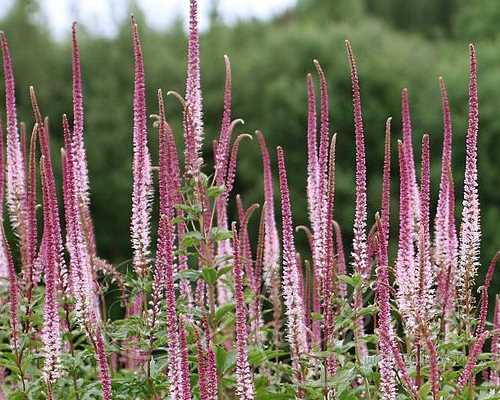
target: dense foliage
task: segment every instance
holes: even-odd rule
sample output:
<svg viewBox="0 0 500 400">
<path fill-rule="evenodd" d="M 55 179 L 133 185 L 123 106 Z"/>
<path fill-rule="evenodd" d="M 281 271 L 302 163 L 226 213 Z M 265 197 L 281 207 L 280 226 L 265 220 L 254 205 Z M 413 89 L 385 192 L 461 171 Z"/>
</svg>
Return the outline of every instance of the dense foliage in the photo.
<svg viewBox="0 0 500 400">
<path fill-rule="evenodd" d="M 407 36 L 399 47 L 388 46 L 398 38 L 392 30 L 364 14 L 363 2 L 342 3 L 357 10 L 352 19 L 363 19 L 363 32 L 341 24 L 318 31 L 314 23 L 282 28 L 286 18 L 271 26 L 271 37 L 260 23 L 227 28 L 216 22 L 204 39 L 213 50 L 226 45 L 240 55 L 253 45 L 262 62 L 237 64 L 233 75 L 229 57 L 224 56 L 225 77 L 222 106 L 207 107 L 218 99 L 207 88 L 218 85 L 216 62 L 201 66 L 196 0 L 191 0 L 185 94 L 147 90 L 145 63 L 166 37 L 177 55 L 169 54 L 172 76 L 183 79 L 180 30 L 164 36 L 150 31 L 141 41 L 136 20 L 115 39 L 88 39 L 80 50 L 75 23 L 72 32 L 70 66 L 54 81 L 59 47 L 37 33 L 36 38 L 43 46 L 38 62 L 51 74 L 23 94 L 16 86 L 14 74 L 24 66 L 9 51 L 17 45 L 1 32 L 6 117 L 0 148 L 0 202 L 7 210 L 0 239 L 0 399 L 242 399 L 498 399 L 500 391 L 500 302 L 491 284 L 499 255 L 485 246 L 496 211 L 480 210 L 478 150 L 484 147 L 479 118 L 476 46 L 469 44 L 468 83 L 457 75 L 465 71 L 454 65 L 451 89 L 439 77 L 437 106 L 429 108 L 430 98 L 418 98 L 435 120 L 442 118 L 443 134 L 420 134 L 410 111 L 411 88 L 401 90 L 401 136 L 396 135 L 386 112 L 400 88 L 393 75 L 406 67 L 401 57 L 415 61 L 414 82 L 424 82 L 426 60 L 420 60 L 408 46 L 408 40 L 434 55 L 436 47 L 415 36 Z M 350 81 L 328 81 L 326 71 L 335 70 L 338 62 L 298 64 L 330 50 L 330 39 L 345 44 Z M 349 31 L 354 42 L 365 34 L 380 44 L 380 51 L 373 56 L 360 39 L 361 72 L 349 42 L 340 40 Z M 246 109 L 245 121 L 275 127 L 276 133 L 236 134 L 244 121 L 233 118 L 234 110 Z M 71 117 L 45 119 L 42 110 L 58 92 L 61 109 L 72 104 Z M 133 72 L 122 68 L 119 47 L 132 31 Z M 27 20 L 16 20 L 26 3 L 20 2 L 10 16 L 28 36 L 38 29 Z M 32 129 L 19 122 L 17 112 L 29 100 L 33 116 Z M 111 93 L 121 91 L 120 79 L 129 85 L 132 101 L 111 101 Z M 307 15 L 312 4 L 331 12 L 328 2 L 301 1 L 296 16 Z M 365 58 L 379 79 L 360 88 Z M 131 118 L 131 139 L 124 140 L 113 124 Z M 456 135 L 452 129 L 455 113 L 467 120 L 466 135 Z M 259 36 L 267 46 L 237 42 L 238 34 Z M 364 128 L 380 119 L 385 135 L 367 135 Z M 129 215 L 130 238 L 120 239 L 122 216 Z M 107 71 L 113 79 L 97 82 L 90 69 Z M 344 123 L 353 116 L 354 135 L 343 134 Z M 455 152 L 462 147 L 464 167 L 454 165 Z M 447 90 L 460 91 L 455 111 Z M 72 100 L 62 80 L 66 73 L 72 84 Z M 115 235 L 102 241 L 99 224 Z M 62 131 L 60 156 L 52 145 Z M 478 11 L 471 7 L 459 17 L 464 19 Z M 103 62 L 86 64 L 89 57 L 102 57 Z M 120 195 L 131 186 L 131 200 Z M 443 63 L 456 62 L 452 51 Z M 109 135 L 95 136 L 100 129 L 109 129 Z M 201 70 L 208 72 L 201 87 Z M 258 99 L 246 110 L 248 99 Z M 283 146 L 271 151 L 276 140 Z M 453 31 L 451 19 L 444 30 Z"/>
</svg>

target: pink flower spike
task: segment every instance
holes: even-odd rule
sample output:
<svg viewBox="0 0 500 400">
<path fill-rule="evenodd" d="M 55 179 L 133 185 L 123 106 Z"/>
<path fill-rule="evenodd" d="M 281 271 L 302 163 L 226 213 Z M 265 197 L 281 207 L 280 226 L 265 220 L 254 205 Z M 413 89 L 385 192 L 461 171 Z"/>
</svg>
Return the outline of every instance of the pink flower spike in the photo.
<svg viewBox="0 0 500 400">
<path fill-rule="evenodd" d="M 429 357 L 430 378 L 432 391 L 433 400 L 439 400 L 440 382 L 440 375 L 438 361 L 438 355 L 436 347 L 428 333 L 425 337 L 425 341 Z"/>
<path fill-rule="evenodd" d="M 496 361 L 497 363 L 500 362 L 500 296 L 497 294 L 495 301 L 495 306 L 493 324 L 493 333 L 491 341 L 491 347 L 492 359 Z M 490 378 L 493 384 L 500 387 L 500 376 L 498 370 L 492 370 L 490 374 Z"/>
<path fill-rule="evenodd" d="M 425 321 L 430 317 L 428 314 L 434 305 L 434 295 L 433 291 L 434 277 L 431 261 L 431 251 L 429 219 L 430 217 L 430 189 L 431 185 L 430 180 L 430 142 L 428 134 L 424 134 L 422 141 L 420 203 L 418 258 L 419 260 L 419 285 L 418 296 L 414 304 L 420 304 L 420 312 L 421 318 Z"/>
<path fill-rule="evenodd" d="M 334 221 L 335 239 L 336 259 L 337 275 L 346 275 L 346 259 L 343 244 L 342 234 L 340 226 L 337 221 Z M 342 280 L 339 284 L 339 295 L 344 299 L 347 295 L 347 284 Z"/>
<path fill-rule="evenodd" d="M 407 147 L 402 143 L 398 141 L 400 175 L 400 224 L 399 241 L 396 268 L 397 297 L 398 305 L 407 327 L 411 330 L 415 328 L 414 300 L 415 302 L 416 281 L 414 251 L 413 240 L 413 217 L 411 197 L 411 184 L 406 151 Z"/>
<path fill-rule="evenodd" d="M 1 261 L 6 263 L 7 274 L 6 278 L 8 279 L 9 291 L 10 330 L 11 348 L 18 357 L 20 352 L 19 343 L 19 317 L 18 313 L 19 303 L 19 291 L 17 277 L 14 263 L 10 249 L 5 236 L 3 226 L 0 226 L 0 236 L 1 244 L 0 253 Z"/>
<path fill-rule="evenodd" d="M 455 391 L 455 396 L 459 394 L 470 380 L 473 376 L 474 372 L 473 370 L 482 351 L 482 349 L 486 340 L 490 335 L 490 331 L 483 331 L 480 335 L 476 336 L 475 342 L 469 352 L 469 355 L 465 366 L 461 374 L 458 379 L 457 384 Z"/>
<path fill-rule="evenodd" d="M 387 247 L 389 243 L 390 223 L 390 210 L 391 178 L 391 123 L 392 119 L 390 116 L 386 121 L 385 130 L 384 153 L 383 182 L 382 186 L 381 207 L 381 229 L 382 234 L 379 240 L 383 240 L 382 245 Z M 380 262 L 387 265 L 389 260 L 381 260 Z"/>
<path fill-rule="evenodd" d="M 477 85 L 477 64 L 475 46 L 471 44 L 469 45 L 470 57 L 469 102 L 468 129 L 466 139 L 466 152 L 464 186 L 464 192 L 462 216 L 460 235 L 460 258 L 458 276 L 458 283 L 459 293 L 464 304 L 466 314 L 470 315 L 472 304 L 472 296 L 470 292 L 476 276 L 479 263 L 481 230 L 480 221 L 480 208 L 478 188 L 477 149 L 479 117 Z"/>
<path fill-rule="evenodd" d="M 11 225 L 16 234 L 20 239 L 22 261 L 25 278 L 28 271 L 26 269 L 28 265 L 26 258 L 26 249 L 27 243 L 26 232 L 27 228 L 26 213 L 26 173 L 24 157 L 18 130 L 16 104 L 15 87 L 15 83 L 10 52 L 7 39 L 4 32 L 0 32 L 0 39 L 2 51 L 5 88 L 5 105 L 7 117 L 6 138 L 6 200 L 8 208 Z"/>
<path fill-rule="evenodd" d="M 299 359 L 308 351 L 308 345 L 306 333 L 306 326 L 304 318 L 304 306 L 300 297 L 300 287 L 295 255 L 296 253 L 293 235 L 293 226 L 287 176 L 283 149 L 279 146 L 277 150 L 280 187 L 282 216 L 283 236 L 283 259 L 284 265 L 283 269 L 282 286 L 283 294 L 288 322 L 288 336 L 294 368 L 298 368 Z"/>
<path fill-rule="evenodd" d="M 235 333 L 236 339 L 236 372 L 237 386 L 236 393 L 239 400 L 254 400 L 254 390 L 253 379 L 248 359 L 248 339 L 247 316 L 247 311 L 244 298 L 243 287 L 243 276 L 244 274 L 242 261 L 241 234 L 240 237 L 233 223 L 233 238 L 234 260 L 234 284 L 236 311 Z"/>
<path fill-rule="evenodd" d="M 203 136 L 202 103 L 201 81 L 200 74 L 200 50 L 198 24 L 198 4 L 197 0 L 190 0 L 189 23 L 189 34 L 188 43 L 187 66 L 186 91 L 186 102 L 191 112 L 194 138 L 194 145 L 193 152 L 190 156 L 196 160 L 194 164 L 192 173 L 196 174 L 199 170 L 203 162 L 201 151 Z"/>
<path fill-rule="evenodd" d="M 448 191 L 447 184 L 449 180 L 449 175 L 451 171 L 452 151 L 452 123 L 448 96 L 444 80 L 440 76 L 439 80 L 443 115 L 443 139 L 441 165 L 441 173 L 439 191 L 438 204 L 436 210 L 434 248 L 434 254 L 435 264 L 442 269 L 446 261 L 446 241 L 448 236 L 447 231 L 447 223 L 448 214 L 447 205 Z"/>
<path fill-rule="evenodd" d="M 131 228 L 131 239 L 133 250 L 133 262 L 135 270 L 139 275 L 143 275 L 147 273 L 147 267 L 149 254 L 150 240 L 150 221 L 152 186 L 150 156 L 148 148 L 147 135 L 146 106 L 145 98 L 146 92 L 144 76 L 144 68 L 143 57 L 137 25 L 133 16 L 131 20 L 135 67 L 133 111 L 134 113 L 133 146 L 134 153 L 133 162 L 133 182 Z"/>
<path fill-rule="evenodd" d="M 74 143 L 73 147 L 74 149 L 75 171 L 78 184 L 79 196 L 87 207 L 89 203 L 89 184 L 87 163 L 84 142 L 84 110 L 80 58 L 80 53 L 77 40 L 77 24 L 73 21 L 72 28 L 72 57 L 73 101 L 73 132 L 72 139 Z"/>
<path fill-rule="evenodd" d="M 55 224 L 53 208 L 58 206 L 51 201 L 56 194 L 51 192 L 54 188 L 50 183 L 47 159 L 42 155 L 41 161 L 42 183 L 43 195 L 44 225 L 47 230 L 46 234 L 47 258 L 45 262 L 45 291 L 44 318 L 42 332 L 43 352 L 45 360 L 43 371 L 46 382 L 50 385 L 54 383 L 60 375 L 61 340 L 60 323 L 57 299 L 57 284 L 59 249 L 56 237 L 56 232 L 60 228 Z"/>
<path fill-rule="evenodd" d="M 378 304 L 380 309 L 378 322 L 379 336 L 379 365 L 381 384 L 381 393 L 386 400 L 395 400 L 396 396 L 396 388 L 394 364 L 394 359 L 392 345 L 394 338 L 391 322 L 390 288 L 388 266 L 387 246 L 383 241 L 383 221 L 376 215 L 377 232 L 379 232 L 377 243 L 378 243 L 378 259 L 376 292 Z"/>
<path fill-rule="evenodd" d="M 95 335 L 95 343 L 98 363 L 99 369 L 99 377 L 101 382 L 102 392 L 102 400 L 112 400 L 112 392 L 110 372 L 106 354 L 105 349 L 104 339 L 101 330 L 97 325 Z"/>
<path fill-rule="evenodd" d="M 280 248 L 278 235 L 276 225 L 274 206 L 274 192 L 270 158 L 264 135 L 258 130 L 256 134 L 259 144 L 262 156 L 264 185 L 264 199 L 265 203 L 264 214 L 264 228 L 265 232 L 264 247 L 264 281 L 267 287 L 271 289 L 273 275 L 278 273 L 280 252 Z"/>
<path fill-rule="evenodd" d="M 366 231 L 367 219 L 366 169 L 364 132 L 357 67 L 350 43 L 346 39 L 345 43 L 351 70 L 355 131 L 356 153 L 356 206 L 353 231 L 354 235 L 353 244 L 353 248 L 354 270 L 366 278 L 369 275 L 367 255 L 367 235 Z"/>
<path fill-rule="evenodd" d="M 319 292 L 315 295 L 321 296 L 321 291 L 324 269 L 326 262 L 326 242 L 327 238 L 326 227 L 328 192 L 328 163 L 329 137 L 329 108 L 328 87 L 326 77 L 322 68 L 318 61 L 313 60 L 320 80 L 320 95 L 321 99 L 320 116 L 321 123 L 320 128 L 319 146 L 317 176 L 316 180 L 315 207 L 317 211 L 315 216 L 311 215 L 312 220 L 314 243 L 315 248 L 313 253 L 315 280 L 319 283 L 318 288 Z M 310 108 L 314 107 L 313 100 L 309 92 L 309 98 Z M 315 115 L 310 113 L 309 119 L 312 119 Z M 312 123 L 310 120 L 308 125 Z M 315 134 L 311 131 L 311 135 Z M 312 91 L 310 86 L 309 91 Z"/>
<path fill-rule="evenodd" d="M 45 176 L 41 176 L 46 179 L 45 183 L 47 194 L 50 198 L 46 207 L 45 205 L 43 211 L 51 214 L 50 218 L 44 218 L 44 237 L 42 241 L 41 254 L 43 254 L 41 260 L 44 264 L 44 268 L 47 268 L 46 264 L 49 257 L 50 240 L 52 240 L 57 250 L 54 254 L 56 267 L 56 273 L 58 277 L 58 285 L 65 289 L 72 289 L 72 284 L 63 255 L 63 245 L 58 204 L 56 185 L 52 163 L 50 148 L 48 127 L 41 114 L 34 88 L 30 86 L 30 94 L 33 112 L 38 129 L 38 136 L 40 144 L 41 153 L 44 158 Z M 52 234 L 52 239 L 47 239 Z M 52 228 L 53 231 L 49 233 Z"/>
<path fill-rule="evenodd" d="M 485 327 L 488 310 L 488 291 L 492 281 L 495 270 L 495 266 L 500 258 L 500 251 L 495 254 L 495 255 L 490 262 L 481 291 L 481 303 L 479 317 L 479 321 L 476 330 L 476 336 L 480 336 L 483 332 Z"/>
<path fill-rule="evenodd" d="M 408 160 L 408 167 L 409 181 L 411 185 L 411 200 L 414 205 L 414 216 L 415 220 L 418 220 L 419 214 L 419 193 L 416 178 L 413 144 L 413 137 L 410 111 L 408 89 L 403 88 L 401 95 L 402 121 L 403 141 Z"/>
</svg>

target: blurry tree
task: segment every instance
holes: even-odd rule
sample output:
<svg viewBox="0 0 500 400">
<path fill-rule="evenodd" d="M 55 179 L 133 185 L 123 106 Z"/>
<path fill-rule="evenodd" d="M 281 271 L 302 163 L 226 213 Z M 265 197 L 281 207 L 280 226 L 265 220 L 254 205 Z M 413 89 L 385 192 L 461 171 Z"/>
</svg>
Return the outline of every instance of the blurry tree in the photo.
<svg viewBox="0 0 500 400">
<path fill-rule="evenodd" d="M 467 108 L 467 39 L 477 39 L 479 62 L 479 86 L 481 103 L 480 146 L 480 185 L 483 208 L 484 243 L 482 252 L 484 263 L 499 247 L 498 222 L 500 218 L 500 177 L 498 161 L 500 122 L 497 117 L 500 100 L 496 92 L 500 84 L 500 56 L 495 17 L 500 11 L 497 1 L 426 0 L 399 1 L 395 0 L 299 0 L 296 7 L 268 22 L 253 20 L 226 25 L 214 14 L 213 24 L 202 36 L 202 79 L 206 133 L 205 159 L 211 163 L 211 141 L 218 133 L 222 108 L 224 73 L 223 54 L 229 54 L 233 68 L 234 116 L 243 118 L 247 124 L 237 130 L 251 133 L 256 129 L 262 129 L 272 150 L 280 143 L 286 151 L 296 224 L 307 223 L 305 192 L 306 73 L 314 72 L 313 59 L 319 59 L 328 75 L 333 132 L 338 132 L 338 171 L 335 217 L 348 232 L 352 223 L 354 192 L 353 182 L 354 154 L 351 90 L 343 40 L 350 39 L 358 59 L 366 130 L 370 221 L 379 207 L 385 118 L 393 116 L 393 144 L 400 135 L 400 91 L 404 86 L 409 88 L 414 126 L 415 159 L 419 160 L 420 140 L 424 131 L 430 132 L 432 140 L 434 198 L 437 193 L 442 134 L 438 76 L 444 76 L 449 90 L 454 122 L 454 158 L 457 199 L 461 199 Z M 115 37 L 99 37 L 79 27 L 84 85 L 86 119 L 85 140 L 87 145 L 92 195 L 92 206 L 100 254 L 118 263 L 130 257 L 128 224 L 130 219 L 133 63 L 128 20 L 123 20 Z M 71 70 L 69 41 L 58 42 L 51 38 L 46 27 L 46 17 L 41 16 L 35 0 L 18 0 L 0 24 L 9 37 L 14 63 L 21 118 L 32 124 L 27 87 L 33 83 L 38 91 L 42 109 L 50 118 L 56 161 L 61 140 L 61 113 L 71 114 Z M 134 11 L 139 21 L 144 50 L 148 97 L 148 114 L 157 113 L 156 88 L 184 93 L 186 36 L 181 21 L 162 31 L 149 30 L 140 14 Z M 235 190 L 242 194 L 245 203 L 262 202 L 260 154 L 256 143 L 246 142 L 241 153 Z M 167 97 L 167 115 L 172 122 L 180 145 L 180 108 L 175 98 Z M 396 152 L 393 148 L 394 169 L 393 196 L 398 197 Z M 157 132 L 150 125 L 151 150 L 155 160 Z M 393 235 L 397 234 L 398 209 L 393 208 Z M 297 238 L 301 249 L 305 252 L 305 239 L 299 234 Z M 500 285 L 497 275 L 496 291 Z M 349 246 L 351 237 L 344 240 Z"/>
</svg>

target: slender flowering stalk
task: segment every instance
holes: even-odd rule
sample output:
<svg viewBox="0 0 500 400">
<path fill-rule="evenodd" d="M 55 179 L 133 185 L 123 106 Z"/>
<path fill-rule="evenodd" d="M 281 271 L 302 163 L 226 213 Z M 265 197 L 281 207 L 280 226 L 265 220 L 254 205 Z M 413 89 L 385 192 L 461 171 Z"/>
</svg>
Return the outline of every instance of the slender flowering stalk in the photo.
<svg viewBox="0 0 500 400">
<path fill-rule="evenodd" d="M 144 66 L 142 50 L 137 25 L 133 17 L 131 21 L 133 46 L 135 65 L 134 92 L 133 109 L 134 117 L 133 140 L 133 148 L 134 152 L 133 163 L 133 181 L 132 204 L 131 231 L 131 238 L 133 250 L 133 262 L 136 272 L 140 275 L 146 274 L 149 253 L 150 241 L 150 214 L 152 189 L 150 157 L 148 147 L 146 117 L 146 104 L 145 100 L 146 92 L 144 74 Z"/>
<path fill-rule="evenodd" d="M 40 144 L 41 153 L 44 158 L 44 162 L 46 169 L 44 178 L 47 192 L 50 197 L 50 207 L 46 211 L 52 214 L 49 218 L 45 218 L 43 223 L 44 235 L 41 246 L 41 261 L 45 269 L 48 258 L 49 246 L 49 231 L 53 228 L 52 239 L 57 250 L 56 255 L 56 271 L 58 279 L 58 284 L 64 289 L 72 290 L 72 283 L 63 256 L 63 244 L 60 226 L 60 221 L 59 210 L 57 206 L 57 195 L 55 179 L 52 163 L 49 140 L 48 124 L 43 120 L 34 88 L 30 86 L 30 94 L 33 112 L 38 129 L 38 136 Z M 52 228 L 48 225 L 52 223 Z"/>
<path fill-rule="evenodd" d="M 487 273 L 485 277 L 483 285 L 481 289 L 481 300 L 479 317 L 479 321 L 477 326 L 475 335 L 480 336 L 483 332 L 485 328 L 486 321 L 488 310 L 488 291 L 492 281 L 495 270 L 496 265 L 500 257 L 500 252 L 497 252 L 491 261 L 488 267 Z"/>
<path fill-rule="evenodd" d="M 460 255 L 458 277 L 458 286 L 460 297 L 463 303 L 464 311 L 469 318 L 472 311 L 473 301 L 471 291 L 477 271 L 479 263 L 481 230 L 480 223 L 480 207 L 478 190 L 477 163 L 477 147 L 479 118 L 477 84 L 477 64 L 475 47 L 471 44 L 469 45 L 470 59 L 469 98 L 469 104 L 468 127 L 466 141 L 466 151 L 463 208 L 462 213 L 462 219 L 460 235 Z"/>
<path fill-rule="evenodd" d="M 434 257 L 437 267 L 441 269 L 446 265 L 446 255 L 447 223 L 448 214 L 447 205 L 447 200 L 448 190 L 447 185 L 451 171 L 452 151 L 452 123 L 448 96 L 444 80 L 440 76 L 439 80 L 443 115 L 443 139 L 441 165 L 441 175 L 440 179 L 438 203 L 436 211 L 434 246 Z"/>
<path fill-rule="evenodd" d="M 490 378 L 493 384 L 500 387 L 499 362 L 500 364 L 500 295 L 497 295 L 495 301 L 495 306 L 493 324 L 493 333 L 491 341 L 491 351 L 493 360 L 496 362 L 496 367 L 492 370 L 490 374 Z"/>
<path fill-rule="evenodd" d="M 418 296 L 414 303 L 420 302 L 420 315 L 423 320 L 427 320 L 430 316 L 431 309 L 434 305 L 434 289 L 433 291 L 434 277 L 431 261 L 431 251 L 429 220 L 430 216 L 430 144 L 429 135 L 425 134 L 422 139 L 420 198 L 419 237 L 418 251 L 419 267 L 419 275 L 418 273 L 419 285 Z"/>
<path fill-rule="evenodd" d="M 248 352 L 247 347 L 248 343 L 247 313 L 243 291 L 243 270 L 242 259 L 241 234 L 238 235 L 235 225 L 233 228 L 234 269 L 234 275 L 236 314 L 235 330 L 236 342 L 236 372 L 237 386 L 236 393 L 239 400 L 250 400 L 254 399 L 254 391 L 253 380 L 248 359 Z"/>
<path fill-rule="evenodd" d="M 336 270 L 337 275 L 346 275 L 346 259 L 344 251 L 343 243 L 342 234 L 340 226 L 337 221 L 333 221 L 335 233 L 336 253 L 336 264 L 337 272 Z M 347 295 L 347 285 L 344 281 L 340 281 L 338 288 L 340 297 L 345 298 Z"/>
<path fill-rule="evenodd" d="M 4 165 L 4 137 L 3 126 L 0 120 L 0 203 L 3 207 L 4 201 L 4 190 L 5 178 L 4 174 L 5 170 Z M 3 238 L 0 247 L 0 287 L 2 287 L 4 283 L 3 280 L 8 281 L 9 277 L 8 259 L 6 249 L 3 243 L 4 239 Z M 3 231 L 3 212 L 0 212 L 0 225 Z"/>
<path fill-rule="evenodd" d="M 354 117 L 355 131 L 356 165 L 355 182 L 356 188 L 355 213 L 353 231 L 353 250 L 352 254 L 354 271 L 358 273 L 366 280 L 370 275 L 368 257 L 367 252 L 368 248 L 366 227 L 367 223 L 367 205 L 366 182 L 366 167 L 365 144 L 364 132 L 358 75 L 356 61 L 349 41 L 345 42 L 351 73 Z M 362 340 L 364 333 L 364 322 L 362 317 L 358 317 L 356 321 L 356 326 L 355 333 L 357 350 L 361 359 L 364 359 L 368 354 L 366 346 Z M 354 308 L 358 312 L 363 306 L 362 292 L 358 289 L 354 295 Z"/>
<path fill-rule="evenodd" d="M 490 331 L 485 331 L 476 337 L 475 341 L 471 349 L 465 366 L 462 372 L 457 381 L 457 385 L 455 391 L 455 395 L 461 392 L 473 376 L 473 370 L 482 351 L 482 349 L 486 340 L 490 335 Z"/>
<path fill-rule="evenodd" d="M 407 149 L 402 142 L 398 142 L 400 174 L 400 224 L 399 241 L 396 268 L 396 282 L 398 287 L 397 298 L 399 308 L 410 331 L 414 328 L 415 324 L 414 316 L 415 281 L 416 276 L 415 271 L 415 265 L 413 241 L 413 222 L 411 192 L 412 189 L 409 170 L 409 162 L 406 152 Z"/>
<path fill-rule="evenodd" d="M 390 288 L 388 266 L 387 244 L 383 240 L 383 221 L 379 219 L 377 214 L 377 225 L 379 234 L 378 243 L 378 257 L 377 280 L 376 293 L 380 309 L 379 314 L 378 325 L 380 337 L 379 344 L 379 364 L 381 383 L 381 398 L 385 400 L 395 400 L 396 396 L 396 389 L 394 364 L 394 357 L 392 353 L 392 349 L 394 338 L 391 322 L 390 305 Z"/>
<path fill-rule="evenodd" d="M 433 400 L 439 400 L 440 382 L 440 375 L 438 361 L 438 355 L 436 347 L 427 329 L 422 325 L 423 334 L 429 357 L 429 374 L 431 385 Z"/>
<path fill-rule="evenodd" d="M 306 326 L 304 318 L 303 304 L 299 296 L 300 286 L 297 270 L 295 254 L 296 254 L 293 233 L 293 226 L 289 193 L 283 148 L 278 147 L 277 150 L 280 185 L 282 217 L 283 233 L 283 259 L 284 265 L 283 269 L 282 286 L 284 301 L 286 308 L 288 331 L 288 339 L 291 349 L 292 359 L 294 364 L 294 368 L 298 368 L 299 359 L 308 351 L 308 344 L 306 334 Z"/>
<path fill-rule="evenodd" d="M 384 153 L 383 182 L 382 186 L 381 205 L 381 211 L 380 215 L 381 219 L 381 234 L 379 240 L 382 240 L 382 245 L 386 247 L 386 252 L 388 252 L 389 237 L 390 229 L 390 205 L 391 183 L 391 123 L 392 119 L 390 116 L 386 121 L 385 130 Z"/>
<path fill-rule="evenodd" d="M 189 25 L 188 51 L 187 58 L 186 98 L 186 102 L 190 110 L 192 118 L 193 134 L 193 149 L 188 149 L 194 153 L 188 156 L 194 157 L 194 164 L 189 166 L 193 169 L 191 172 L 194 176 L 199 170 L 203 162 L 201 155 L 201 150 L 203 139 L 202 101 L 201 83 L 200 74 L 200 51 L 198 25 L 198 0 L 190 0 Z"/>
<path fill-rule="evenodd" d="M 276 225 L 274 206 L 274 196 L 273 181 L 269 154 L 264 136 L 259 130 L 256 134 L 259 144 L 262 156 L 264 184 L 264 200 L 266 205 L 265 209 L 264 226 L 265 231 L 264 250 L 264 282 L 270 289 L 272 278 L 277 272 L 280 254 L 279 241 Z"/>
<path fill-rule="evenodd" d="M 102 400 L 111 400 L 112 396 L 111 379 L 106 355 L 105 351 L 104 340 L 102 333 L 98 326 L 95 333 L 95 346 L 96 350 L 99 369 L 99 375 L 101 383 L 102 389 Z"/>
<path fill-rule="evenodd" d="M 43 204 L 46 233 L 47 258 L 45 262 L 45 291 L 44 318 L 42 332 L 43 352 L 45 360 L 44 367 L 44 376 L 48 385 L 53 385 L 60 375 L 61 341 L 60 323 L 57 298 L 57 281 L 59 266 L 58 262 L 59 256 L 59 249 L 56 237 L 56 232 L 60 229 L 54 218 L 54 208 L 58 205 L 52 201 L 56 193 L 50 193 L 51 189 L 48 164 L 46 158 L 42 156 L 41 162 L 43 197 Z"/>
<path fill-rule="evenodd" d="M 72 139 L 74 143 L 75 162 L 76 166 L 75 170 L 76 174 L 75 178 L 78 183 L 79 197 L 87 207 L 89 203 L 89 184 L 87 163 L 83 136 L 84 132 L 84 109 L 82 83 L 79 46 L 77 40 L 77 24 L 73 21 L 72 28 L 72 74 L 73 96 L 73 134 Z"/>
<path fill-rule="evenodd" d="M 411 199 L 413 206 L 415 220 L 418 221 L 419 213 L 419 194 L 416 176 L 413 146 L 413 137 L 411 119 L 409 101 L 408 88 L 403 88 L 401 95 L 402 121 L 403 139 L 403 143 L 405 147 L 405 153 L 407 154 L 408 162 L 408 169 L 409 179 L 411 186 Z"/>
<path fill-rule="evenodd" d="M 29 274 L 27 270 L 29 266 L 26 253 L 27 239 L 26 234 L 27 230 L 26 209 L 26 176 L 25 161 L 18 131 L 17 118 L 15 88 L 15 83 L 10 52 L 8 44 L 7 38 L 4 32 L 0 32 L 0 40 L 3 58 L 3 66 L 5 86 L 5 105 L 7 117 L 6 158 L 6 198 L 9 214 L 11 224 L 15 232 L 20 239 L 21 257 L 22 259 L 24 278 L 29 280 Z"/>
<path fill-rule="evenodd" d="M 18 282 L 13 259 L 7 242 L 5 236 L 3 226 L 0 227 L 1 253 L 2 261 L 6 263 L 5 265 L 6 269 L 9 289 L 9 301 L 10 323 L 10 334 L 11 340 L 10 344 L 17 357 L 19 357 L 20 348 L 19 337 L 19 317 L 18 313 L 19 303 L 19 291 Z"/>
</svg>

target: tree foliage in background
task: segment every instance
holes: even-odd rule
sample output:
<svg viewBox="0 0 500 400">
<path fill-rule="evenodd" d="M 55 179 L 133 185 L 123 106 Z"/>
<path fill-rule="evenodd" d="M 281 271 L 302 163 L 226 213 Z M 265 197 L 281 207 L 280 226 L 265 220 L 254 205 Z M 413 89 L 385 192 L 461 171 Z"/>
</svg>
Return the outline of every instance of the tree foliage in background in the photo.
<svg viewBox="0 0 500 400">
<path fill-rule="evenodd" d="M 226 25 L 214 16 L 212 25 L 202 36 L 202 83 L 205 99 L 206 121 L 220 121 L 224 67 L 222 55 L 227 52 L 231 58 L 233 69 L 235 115 L 246 120 L 244 131 L 264 130 L 271 146 L 286 144 L 294 209 L 296 224 L 306 221 L 305 176 L 302 166 L 305 160 L 306 130 L 306 86 L 304 76 L 313 69 L 312 59 L 320 60 L 330 80 L 332 125 L 338 136 L 353 135 L 349 93 L 348 66 L 342 54 L 344 39 L 349 38 L 357 50 L 363 92 L 367 147 L 368 183 L 368 199 L 371 209 L 377 209 L 382 170 L 384 124 L 385 118 L 392 115 L 395 135 L 400 129 L 400 106 L 397 100 L 401 88 L 408 87 L 415 126 L 415 146 L 419 149 L 420 135 L 429 131 L 433 149 L 438 149 L 442 136 L 438 76 L 446 78 L 451 103 L 455 135 L 454 164 L 460 172 L 464 161 L 463 145 L 466 128 L 466 61 L 464 55 L 468 41 L 476 41 L 480 63 L 479 88 L 481 108 L 480 145 L 480 191 L 483 208 L 484 254 L 493 254 L 493 241 L 499 234 L 495 223 L 500 217 L 500 176 L 494 139 L 500 131 L 500 121 L 497 116 L 500 99 L 498 95 L 500 55 L 496 23 L 500 14 L 500 6 L 496 0 L 469 2 L 463 0 L 413 1 L 381 0 L 376 2 L 365 0 L 299 0 L 296 7 L 268 22 L 253 20 Z M 89 31 L 81 35 L 81 51 L 86 102 L 86 141 L 92 189 L 92 211 L 95 221 L 99 253 L 118 264 L 129 251 L 127 236 L 130 208 L 132 75 L 132 54 L 128 20 L 123 20 L 116 37 L 99 37 Z M 28 87 L 33 84 L 38 90 L 41 106 L 55 123 L 63 112 L 69 113 L 70 94 L 66 89 L 71 81 L 69 34 L 67 40 L 57 41 L 51 37 L 36 0 L 17 0 L 0 23 L 0 28 L 9 34 L 13 56 L 21 120 L 31 121 Z M 148 30 L 144 23 L 142 33 L 150 110 L 154 110 L 156 87 L 183 92 L 186 36 L 181 24 L 177 23 L 160 31 Z M 352 189 L 354 162 L 353 140 L 339 140 L 337 155 L 337 218 L 349 233 L 354 210 Z M 259 198 L 260 163 L 258 145 L 248 145 L 240 160 L 236 189 L 248 205 Z M 167 109 L 177 135 L 180 134 L 179 108 L 175 100 L 168 98 Z M 54 124 L 52 146 L 61 147 L 62 133 L 58 124 Z M 207 125 L 208 141 L 214 138 L 220 127 Z M 439 166 L 433 165 L 433 183 L 438 181 Z M 462 182 L 463 176 L 455 175 L 455 181 Z M 498 276 L 493 289 L 499 291 Z M 158 138 L 151 133 L 153 146 Z M 207 152 L 205 160 L 213 156 Z"/>
</svg>

